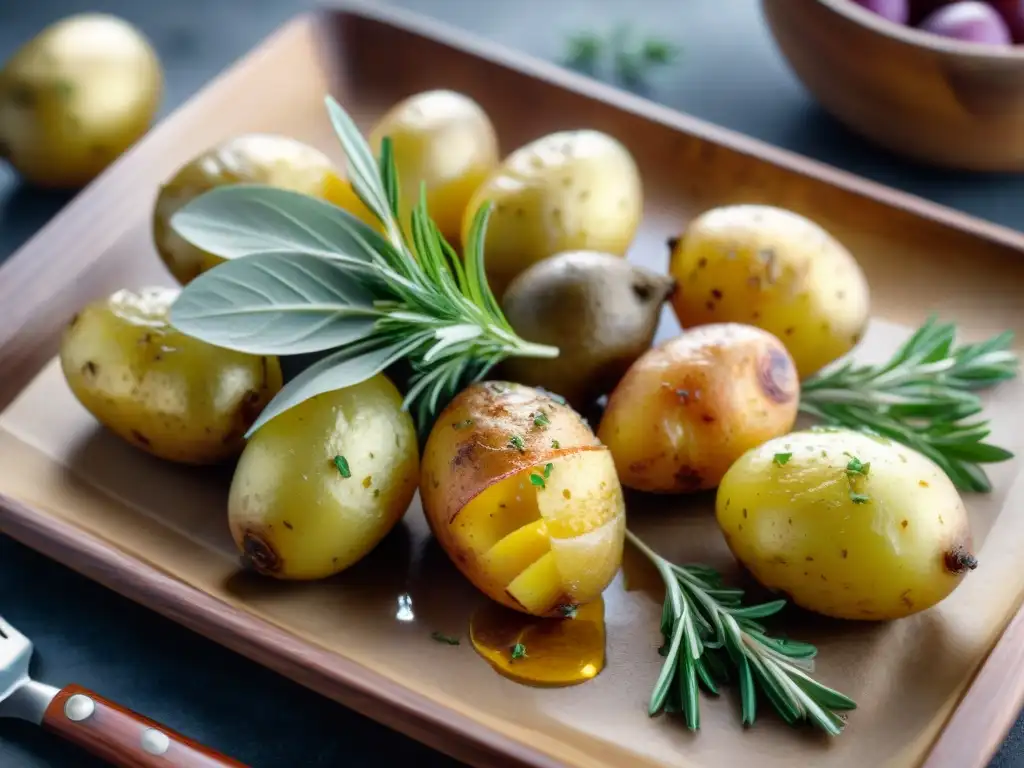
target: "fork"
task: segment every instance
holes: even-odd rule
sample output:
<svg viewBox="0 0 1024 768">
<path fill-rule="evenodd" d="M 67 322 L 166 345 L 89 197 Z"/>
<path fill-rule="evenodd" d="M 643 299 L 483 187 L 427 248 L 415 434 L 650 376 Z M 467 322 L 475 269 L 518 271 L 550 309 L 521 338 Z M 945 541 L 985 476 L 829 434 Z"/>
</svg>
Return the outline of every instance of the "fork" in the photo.
<svg viewBox="0 0 1024 768">
<path fill-rule="evenodd" d="M 29 675 L 29 664 L 34 649 L 31 641 L 0 617 L 0 717 L 13 717 L 34 723 L 120 768 L 244 768 L 243 764 L 205 747 L 157 723 L 112 702 L 79 685 L 71 685 L 60 689 L 34 681 Z"/>
</svg>

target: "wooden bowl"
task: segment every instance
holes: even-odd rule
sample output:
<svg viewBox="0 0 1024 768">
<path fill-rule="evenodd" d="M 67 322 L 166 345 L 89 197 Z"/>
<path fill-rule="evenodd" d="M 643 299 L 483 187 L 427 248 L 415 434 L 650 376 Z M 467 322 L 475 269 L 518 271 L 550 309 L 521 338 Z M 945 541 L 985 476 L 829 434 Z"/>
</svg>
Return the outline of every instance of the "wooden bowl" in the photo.
<svg viewBox="0 0 1024 768">
<path fill-rule="evenodd" d="M 952 168 L 991 171 L 1024 170 L 1024 46 L 1005 47 L 964 43 L 892 23 L 848 0 L 762 0 L 763 12 L 777 44 L 793 71 L 827 111 L 860 135 L 895 152 L 923 162 Z"/>
</svg>

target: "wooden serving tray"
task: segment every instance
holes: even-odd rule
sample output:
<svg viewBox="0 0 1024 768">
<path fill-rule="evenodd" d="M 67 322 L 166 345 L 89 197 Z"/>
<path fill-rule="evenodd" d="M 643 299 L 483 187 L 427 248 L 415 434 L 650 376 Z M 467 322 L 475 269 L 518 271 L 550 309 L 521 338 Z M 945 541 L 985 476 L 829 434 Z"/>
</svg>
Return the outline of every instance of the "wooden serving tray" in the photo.
<svg viewBox="0 0 1024 768">
<path fill-rule="evenodd" d="M 606 594 L 609 665 L 596 679 L 578 687 L 545 690 L 523 687 L 497 675 L 469 647 L 434 644 L 430 631 L 465 633 L 468 617 L 483 598 L 462 579 L 429 536 L 417 501 L 395 533 L 357 567 L 325 582 L 287 585 L 240 572 L 226 526 L 225 499 L 231 468 L 197 471 L 158 462 L 109 435 L 74 401 L 53 359 L 60 329 L 83 304 L 125 286 L 171 282 L 152 248 L 149 219 L 157 188 L 179 165 L 216 141 L 247 131 L 279 132 L 310 142 L 342 160 L 324 110 L 323 95 L 333 93 L 365 128 L 404 95 L 439 86 L 461 90 L 479 101 L 494 119 L 505 152 L 548 131 L 585 126 L 620 137 L 636 156 L 645 181 L 646 221 L 629 258 L 663 270 L 668 257 L 664 241 L 705 208 L 732 202 L 765 202 L 793 209 L 820 222 L 856 253 L 873 288 L 874 324 L 855 354 L 869 359 L 884 356 L 933 310 L 959 323 L 972 338 L 1009 328 L 1024 335 L 1024 236 L 839 172 L 400 11 L 348 7 L 300 16 L 161 124 L 78 197 L 0 270 L 0 510 L 0 530 L 78 571 L 328 696 L 471 764 L 483 766 L 736 766 L 752 759 L 760 766 L 984 766 L 1024 700 L 1024 620 L 1018 613 L 1024 591 L 1024 486 L 1019 459 L 992 467 L 993 494 L 967 498 L 981 565 L 944 603 L 918 616 L 888 624 L 830 622 L 789 611 L 779 625 L 820 647 L 819 678 L 858 700 L 845 734 L 835 739 L 784 726 L 766 706 L 753 729 L 741 728 L 734 693 L 703 701 L 702 731 L 691 735 L 677 717 L 647 718 L 646 703 L 659 668 L 661 589 L 632 557 Z M 629 499 L 629 525 L 673 559 L 706 563 L 736 573 L 704 497 Z M 1024 453 L 1024 384 L 1015 381 L 992 392 L 987 402 L 997 444 Z M 395 621 L 397 596 L 412 595 L 416 621 Z M 659 335 L 679 333 L 667 311 Z"/>
</svg>

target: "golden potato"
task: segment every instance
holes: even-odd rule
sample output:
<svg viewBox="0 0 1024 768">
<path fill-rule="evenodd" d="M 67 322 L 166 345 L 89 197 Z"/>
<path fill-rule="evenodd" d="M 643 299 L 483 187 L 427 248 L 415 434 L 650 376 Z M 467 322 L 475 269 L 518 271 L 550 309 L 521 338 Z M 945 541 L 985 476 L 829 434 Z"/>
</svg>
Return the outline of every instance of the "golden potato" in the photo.
<svg viewBox="0 0 1024 768">
<path fill-rule="evenodd" d="M 52 24 L 19 49 L 0 72 L 0 159 L 6 158 L 25 179 L 39 187 L 76 188 L 86 184 L 147 132 L 162 99 L 163 75 L 155 50 L 138 29 L 122 19 L 96 12 L 71 16 Z"/>
<path fill-rule="evenodd" d="M 615 138 L 592 129 L 552 133 L 515 150 L 480 186 L 467 206 L 462 226 L 462 238 L 465 243 L 475 213 L 488 201 L 493 204 L 486 237 L 485 266 L 492 289 L 499 298 L 513 278 L 531 265 L 562 251 L 584 250 L 599 251 L 618 256 L 626 255 L 639 225 L 644 204 L 639 171 L 631 153 Z"/>
<path fill-rule="evenodd" d="M 377 154 L 385 136 L 391 138 L 400 187 L 400 208 L 405 226 L 409 226 L 412 211 L 420 197 L 421 183 L 425 183 L 429 213 L 446 239 L 455 246 L 459 245 L 463 213 L 474 192 L 500 160 L 497 137 L 491 121 L 479 104 L 467 96 L 448 90 L 433 90 L 413 95 L 397 104 L 383 116 L 370 134 L 370 145 Z"/>
<path fill-rule="evenodd" d="M 180 283 L 185 284 L 223 261 L 220 257 L 197 248 L 180 236 L 170 225 L 171 217 L 188 202 L 215 187 L 243 183 L 264 184 L 324 199 L 342 208 L 379 230 L 379 223 L 356 195 L 349 182 L 340 176 L 327 156 L 318 150 L 292 138 L 271 134 L 245 134 L 227 140 L 208 149 L 180 168 L 170 180 L 160 187 L 152 218 L 153 237 L 157 251 L 169 270 Z"/>
<path fill-rule="evenodd" d="M 62 368 L 72 393 L 95 418 L 120 437 L 158 457 L 187 464 L 210 464 L 236 456 L 243 448 L 243 436 L 283 384 L 278 358 L 254 356 L 217 347 L 184 335 L 169 325 L 168 313 L 178 291 L 164 288 L 148 288 L 138 291 L 121 290 L 108 299 L 90 304 L 75 316 L 63 336 L 59 353 Z"/>
<path fill-rule="evenodd" d="M 538 616 L 560 615 L 559 606 L 584 604 L 598 597 L 612 580 L 621 562 L 625 530 L 624 500 L 611 457 L 576 411 L 538 390 L 502 381 L 471 385 L 452 401 L 435 423 L 424 450 L 420 488 L 425 515 L 437 539 L 464 575 L 489 597 L 516 610 Z"/>
<path fill-rule="evenodd" d="M 862 336 L 869 318 L 869 288 L 864 274 L 853 256 L 824 229 L 804 217 L 782 209 L 760 205 L 732 205 L 711 210 L 694 219 L 671 249 L 670 272 L 680 285 L 671 302 L 683 328 L 717 322 L 741 322 L 761 327 L 781 339 L 795 360 L 801 378 L 806 378 L 853 348 Z"/>
<path fill-rule="evenodd" d="M 318 395 L 275 416 L 252 435 L 236 468 L 229 499 L 229 522 L 232 536 L 248 564 L 260 572 L 281 579 L 306 580 L 319 579 L 344 570 L 368 554 L 403 517 L 415 493 L 420 471 L 416 431 L 410 415 L 401 409 L 402 397 L 390 380 L 380 374 L 359 384 Z"/>
<path fill-rule="evenodd" d="M 763 330 L 742 324 L 715 324 L 694 328 L 649 350 L 635 362 L 610 396 L 597 436 L 611 451 L 622 484 L 635 490 L 666 493 L 679 493 L 715 488 L 731 464 L 747 450 L 792 428 L 796 418 L 800 387 L 793 360 L 779 340 Z"/>
<path fill-rule="evenodd" d="M 776 438 L 748 452 L 730 468 L 721 482 L 716 499 L 717 519 L 736 558 L 766 587 L 785 592 L 797 605 L 836 618 L 881 620 L 900 618 L 929 608 L 949 595 L 975 565 L 968 517 L 962 500 L 946 474 L 932 460 L 904 446 L 879 437 L 843 429 L 802 431 Z"/>
</svg>

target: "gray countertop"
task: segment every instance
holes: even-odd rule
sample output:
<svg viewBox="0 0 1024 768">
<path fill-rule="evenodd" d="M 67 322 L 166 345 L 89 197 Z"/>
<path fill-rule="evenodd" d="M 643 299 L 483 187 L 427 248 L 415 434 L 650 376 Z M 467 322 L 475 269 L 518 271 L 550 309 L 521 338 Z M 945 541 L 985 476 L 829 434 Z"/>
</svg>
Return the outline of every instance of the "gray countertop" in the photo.
<svg viewBox="0 0 1024 768">
<path fill-rule="evenodd" d="M 80 683 L 258 768 L 395 765 L 407 760 L 417 766 L 452 766 L 456 763 L 300 687 L 112 593 L 0 535 L 0 612 L 32 637 L 37 647 L 36 675 L 54 684 Z M 684 48 L 680 62 L 652 78 L 647 96 L 670 106 L 960 210 L 1019 230 L 1024 229 L 1024 175 L 980 175 L 940 171 L 910 164 L 861 141 L 821 111 L 801 88 L 773 47 L 754 0 L 635 0 L 627 13 L 617 0 L 393 0 L 393 4 L 423 12 L 547 59 L 560 58 L 567 33 L 587 28 L 602 31 L 621 21 L 630 21 L 638 32 L 656 32 Z M 0 0 L 0 61 L 50 21 L 80 10 L 115 12 L 139 25 L 154 42 L 166 68 L 167 84 L 163 116 L 296 12 L 312 6 L 311 0 L 24 0 Z M 63 207 L 71 195 L 40 192 L 20 185 L 8 170 L 0 167 L 0 262 Z M 0 722 L 0 766 L 15 768 L 63 767 L 90 768 L 101 764 L 22 722 Z M 991 767 L 1024 766 L 1024 728 L 1019 722 Z"/>
</svg>

